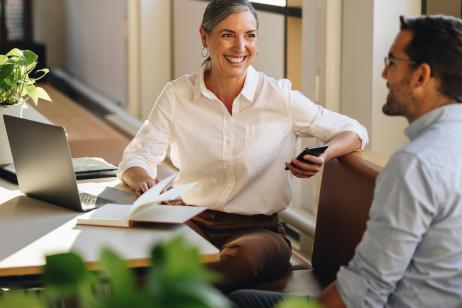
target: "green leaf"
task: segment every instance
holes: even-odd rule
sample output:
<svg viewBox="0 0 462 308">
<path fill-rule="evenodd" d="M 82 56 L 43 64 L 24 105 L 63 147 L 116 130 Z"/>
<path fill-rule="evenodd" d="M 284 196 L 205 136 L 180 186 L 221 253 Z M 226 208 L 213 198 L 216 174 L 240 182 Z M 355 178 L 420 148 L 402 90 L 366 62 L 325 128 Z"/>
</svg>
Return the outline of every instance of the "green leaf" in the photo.
<svg viewBox="0 0 462 308">
<path fill-rule="evenodd" d="M 174 238 L 174 239 L 155 247 L 152 251 L 152 265 L 148 273 L 148 282 L 146 287 L 146 291 L 153 301 L 157 303 L 162 307 L 167 305 L 171 307 L 228 307 L 228 302 L 221 293 L 210 287 L 208 284 L 215 276 L 202 264 L 198 250 L 190 246 L 181 238 Z"/>
<path fill-rule="evenodd" d="M 41 87 L 35 87 L 36 89 L 38 98 L 49 101 L 53 101 L 52 100 L 49 96 L 47 92 Z"/>
<path fill-rule="evenodd" d="M 46 264 L 44 272 L 44 279 L 47 283 L 51 285 L 62 286 L 73 286 L 85 279 L 86 270 L 84 263 L 81 258 L 77 254 L 73 253 L 63 253 L 46 257 Z"/>
<path fill-rule="evenodd" d="M 49 72 L 49 69 L 44 68 L 44 69 L 37 70 L 36 73 L 43 73 L 38 77 L 33 80 L 35 81 L 40 80 L 42 78 Z"/>
<path fill-rule="evenodd" d="M 108 278 L 111 285 L 114 296 L 120 297 L 127 296 L 130 290 L 134 289 L 134 280 L 132 272 L 129 270 L 127 262 L 121 258 L 112 251 L 107 249 L 104 249 L 101 254 L 100 261 L 100 265 L 102 274 Z"/>
<path fill-rule="evenodd" d="M 37 54 L 29 50 L 25 50 L 24 49 L 23 54 L 25 58 L 27 68 L 30 69 L 30 68 L 33 64 L 35 67 L 35 64 L 38 58 Z"/>
<path fill-rule="evenodd" d="M 36 106 L 38 102 L 38 97 L 37 88 L 33 85 L 27 85 L 25 89 L 26 89 L 27 93 L 29 96 L 33 101 Z"/>
<path fill-rule="evenodd" d="M 45 303 L 41 300 L 40 296 L 34 293 L 27 293 L 24 291 L 8 291 L 1 294 L 0 299 L 0 307 L 7 307 L 14 308 L 18 307 L 39 308 L 44 308 L 46 307 Z"/>
<path fill-rule="evenodd" d="M 131 291 L 133 292 L 128 293 L 123 297 L 109 297 L 104 303 L 104 307 L 111 308 L 142 307 L 149 307 L 156 308 L 156 305 L 153 305 L 152 301 L 145 295 L 140 292 L 136 291 Z"/>
<path fill-rule="evenodd" d="M 276 308 L 321 308 L 322 306 L 318 303 L 314 301 L 308 299 L 304 297 L 297 296 L 293 296 L 286 299 L 285 299 L 276 305 Z"/>
<path fill-rule="evenodd" d="M 1 65 L 7 62 L 8 61 L 8 57 L 4 55 L 0 55 L 0 65 Z"/>
<path fill-rule="evenodd" d="M 13 48 L 13 49 L 9 51 L 6 55 L 6 56 L 10 57 L 14 56 L 12 57 L 21 57 L 19 58 L 23 57 L 23 52 L 20 50 L 16 48 Z"/>
<path fill-rule="evenodd" d="M 0 79 L 3 79 L 10 75 L 11 72 L 13 71 L 14 67 L 12 64 L 5 64 L 1 66 L 0 67 Z"/>
</svg>

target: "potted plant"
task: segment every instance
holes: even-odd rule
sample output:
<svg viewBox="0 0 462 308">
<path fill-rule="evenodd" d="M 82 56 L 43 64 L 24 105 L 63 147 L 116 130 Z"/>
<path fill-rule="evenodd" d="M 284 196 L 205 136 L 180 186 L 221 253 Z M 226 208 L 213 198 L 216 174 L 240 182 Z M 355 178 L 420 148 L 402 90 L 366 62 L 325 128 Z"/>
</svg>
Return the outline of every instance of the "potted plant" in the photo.
<svg viewBox="0 0 462 308">
<path fill-rule="evenodd" d="M 4 125 L 3 118 L 3 114 L 7 114 L 22 117 L 22 110 L 25 106 L 25 102 L 30 98 L 36 106 L 39 99 L 51 101 L 49 96 L 44 89 L 35 85 L 38 80 L 42 78 L 48 73 L 48 69 L 40 69 L 34 73 L 39 75 L 35 78 L 31 76 L 37 64 L 38 56 L 33 52 L 29 50 L 20 50 L 15 48 L 4 55 L 0 54 L 0 164 L 7 164 L 12 162 L 11 155 Z"/>
</svg>

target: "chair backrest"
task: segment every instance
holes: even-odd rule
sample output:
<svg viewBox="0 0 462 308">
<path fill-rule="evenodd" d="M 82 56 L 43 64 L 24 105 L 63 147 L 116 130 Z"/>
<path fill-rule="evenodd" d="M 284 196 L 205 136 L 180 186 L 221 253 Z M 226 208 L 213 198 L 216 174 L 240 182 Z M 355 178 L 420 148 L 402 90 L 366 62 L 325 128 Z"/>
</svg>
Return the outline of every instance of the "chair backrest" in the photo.
<svg viewBox="0 0 462 308">
<path fill-rule="evenodd" d="M 380 163 L 378 157 L 374 157 L 370 152 L 355 152 L 333 160 L 325 165 L 323 173 L 319 200 L 315 235 L 313 247 L 312 264 L 314 272 L 328 282 L 335 280 L 336 274 L 341 266 L 347 264 L 352 259 L 356 247 L 363 235 L 369 215 L 369 211 L 372 201 L 376 177 L 384 165 L 382 160 Z"/>
</svg>

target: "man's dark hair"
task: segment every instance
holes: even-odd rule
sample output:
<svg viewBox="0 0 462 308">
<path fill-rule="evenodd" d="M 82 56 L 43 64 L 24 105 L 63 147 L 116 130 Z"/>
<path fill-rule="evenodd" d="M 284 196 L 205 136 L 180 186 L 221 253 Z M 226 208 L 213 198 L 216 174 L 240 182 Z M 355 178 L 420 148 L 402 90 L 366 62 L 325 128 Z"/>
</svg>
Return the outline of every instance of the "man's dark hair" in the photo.
<svg viewBox="0 0 462 308">
<path fill-rule="evenodd" d="M 422 16 L 411 18 L 400 17 L 401 26 L 401 30 L 409 30 L 413 32 L 413 39 L 405 49 L 405 53 L 417 64 L 426 63 L 431 67 L 432 77 L 436 78 L 440 83 L 440 89 L 441 94 L 458 102 L 462 102 L 462 20 L 457 18 L 440 15 L 435 16 Z"/>
</svg>

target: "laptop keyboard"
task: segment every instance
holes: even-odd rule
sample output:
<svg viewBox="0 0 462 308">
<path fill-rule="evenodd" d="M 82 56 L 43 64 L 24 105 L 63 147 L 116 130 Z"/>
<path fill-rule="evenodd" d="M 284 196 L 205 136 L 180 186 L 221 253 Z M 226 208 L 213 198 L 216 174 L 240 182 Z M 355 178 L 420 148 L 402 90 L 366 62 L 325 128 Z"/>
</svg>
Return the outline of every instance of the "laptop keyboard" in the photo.
<svg viewBox="0 0 462 308">
<path fill-rule="evenodd" d="M 79 192 L 79 195 L 80 199 L 83 209 L 91 209 L 99 207 L 108 203 L 107 199 L 100 198 L 97 196 L 83 192 Z"/>
</svg>

